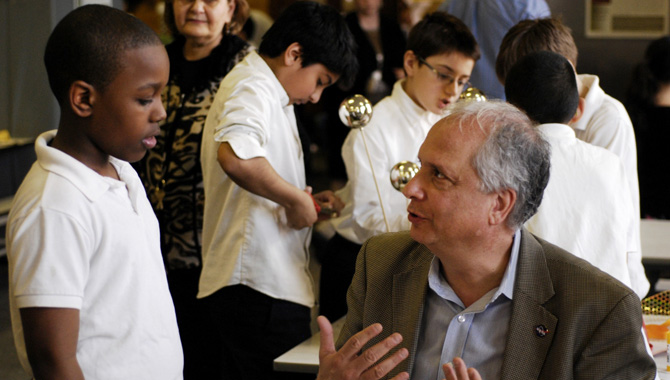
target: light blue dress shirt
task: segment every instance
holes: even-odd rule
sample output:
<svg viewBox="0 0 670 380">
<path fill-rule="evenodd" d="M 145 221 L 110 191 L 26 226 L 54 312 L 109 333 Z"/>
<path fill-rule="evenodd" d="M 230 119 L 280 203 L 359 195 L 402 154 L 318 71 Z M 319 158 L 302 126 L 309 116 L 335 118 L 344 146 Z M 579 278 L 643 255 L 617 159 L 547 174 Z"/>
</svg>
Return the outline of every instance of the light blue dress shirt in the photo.
<svg viewBox="0 0 670 380">
<path fill-rule="evenodd" d="M 519 229 L 515 234 L 508 265 L 499 287 L 493 289 L 466 309 L 441 272 L 440 260 L 436 257 L 433 259 L 428 277 L 429 289 L 427 293 L 415 359 L 410 378 L 443 380 L 442 364 L 452 361 L 454 357 L 461 357 L 469 367 L 473 367 L 478 370 L 483 379 L 500 379 L 502 364 L 512 307 L 513 290 L 518 259 L 521 234 Z"/>
<path fill-rule="evenodd" d="M 501 41 L 509 29 L 521 20 L 551 17 L 550 9 L 545 0 L 446 0 L 440 5 L 439 10 L 445 11 L 461 19 L 471 30 L 480 47 L 481 57 L 474 67 L 470 81 L 473 86 L 481 90 L 490 98 L 496 98 L 505 99 L 504 88 L 498 80 L 495 71 L 495 64 Z"/>
</svg>

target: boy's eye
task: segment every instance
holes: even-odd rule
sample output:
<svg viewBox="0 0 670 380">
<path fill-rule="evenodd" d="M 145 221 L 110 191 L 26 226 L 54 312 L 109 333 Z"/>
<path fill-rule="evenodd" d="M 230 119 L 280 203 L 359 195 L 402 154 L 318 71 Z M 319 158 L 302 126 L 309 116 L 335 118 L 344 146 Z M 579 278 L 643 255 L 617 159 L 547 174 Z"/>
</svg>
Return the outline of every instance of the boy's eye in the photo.
<svg viewBox="0 0 670 380">
<path fill-rule="evenodd" d="M 152 100 L 153 99 L 139 99 L 137 100 L 140 105 L 145 106 L 151 104 Z"/>
</svg>

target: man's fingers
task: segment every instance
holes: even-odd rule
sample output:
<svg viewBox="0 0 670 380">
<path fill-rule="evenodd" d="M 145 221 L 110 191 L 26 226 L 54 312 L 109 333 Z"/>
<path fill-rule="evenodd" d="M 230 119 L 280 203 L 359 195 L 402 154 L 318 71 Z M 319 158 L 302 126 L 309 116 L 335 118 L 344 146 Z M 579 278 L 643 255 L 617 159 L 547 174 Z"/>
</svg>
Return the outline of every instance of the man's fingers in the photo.
<svg viewBox="0 0 670 380">
<path fill-rule="evenodd" d="M 466 380 L 470 378 L 469 377 L 466 364 L 465 363 L 461 358 L 457 357 L 456 356 L 453 360 L 453 365 L 458 379 L 462 379 Z"/>
<path fill-rule="evenodd" d="M 475 368 L 470 368 L 467 370 L 470 380 L 482 380 L 481 376 Z"/>
<path fill-rule="evenodd" d="M 332 326 L 327 318 L 323 316 L 318 316 L 317 321 L 321 333 L 320 338 L 320 347 L 319 354 L 320 358 L 324 356 L 335 352 L 333 332 Z"/>
<path fill-rule="evenodd" d="M 382 324 L 376 323 L 369 326 L 363 330 L 352 336 L 343 346 L 339 351 L 345 358 L 349 358 L 353 357 L 359 353 L 362 349 L 365 344 L 371 339 L 379 334 L 382 330 Z"/>
<path fill-rule="evenodd" d="M 453 363 L 448 363 L 443 365 L 443 370 L 446 380 L 481 380 L 481 377 L 476 369 L 472 368 L 468 369 L 466 364 L 460 357 L 456 357 L 453 359 Z"/>
<path fill-rule="evenodd" d="M 367 380 L 376 380 L 381 378 L 387 374 L 401 362 L 408 357 L 408 351 L 406 348 L 402 348 L 391 355 L 391 356 L 375 366 L 366 371 L 362 378 L 362 379 Z M 393 379 L 405 379 L 409 377 L 407 373 L 407 377 L 400 376 L 404 374 L 400 374 Z M 383 347 L 386 349 L 382 355 L 389 351 L 393 347 L 397 344 L 395 344 L 389 348 L 388 346 Z M 375 346 L 375 347 L 381 345 L 383 342 Z"/>
<path fill-rule="evenodd" d="M 456 374 L 452 363 L 447 363 L 442 365 L 443 372 L 445 376 L 445 380 L 457 380 Z"/>
</svg>

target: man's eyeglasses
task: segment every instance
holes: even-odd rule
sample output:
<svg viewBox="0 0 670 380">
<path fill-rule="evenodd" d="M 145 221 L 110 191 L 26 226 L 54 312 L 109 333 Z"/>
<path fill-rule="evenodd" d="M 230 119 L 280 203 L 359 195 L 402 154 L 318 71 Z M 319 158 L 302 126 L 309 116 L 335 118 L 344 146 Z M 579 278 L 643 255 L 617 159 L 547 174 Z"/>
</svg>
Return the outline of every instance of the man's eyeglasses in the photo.
<svg viewBox="0 0 670 380">
<path fill-rule="evenodd" d="M 452 85 L 455 81 L 462 92 L 463 91 L 472 85 L 468 81 L 461 79 L 457 79 L 452 76 L 448 74 L 442 73 L 436 69 L 424 59 L 421 57 L 417 56 L 420 63 L 424 65 L 432 71 L 437 77 L 440 82 L 444 85 Z"/>
</svg>

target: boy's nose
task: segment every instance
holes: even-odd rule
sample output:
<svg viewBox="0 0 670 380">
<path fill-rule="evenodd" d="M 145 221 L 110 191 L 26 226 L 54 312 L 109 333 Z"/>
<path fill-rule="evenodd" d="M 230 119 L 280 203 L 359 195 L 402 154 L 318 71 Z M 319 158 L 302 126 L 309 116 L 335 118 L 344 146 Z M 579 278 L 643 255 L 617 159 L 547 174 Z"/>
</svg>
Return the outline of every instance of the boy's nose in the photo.
<svg viewBox="0 0 670 380">
<path fill-rule="evenodd" d="M 167 115 L 166 111 L 162 103 L 163 102 L 157 102 L 159 103 L 159 107 L 158 108 L 154 114 L 154 118 L 153 122 L 160 122 L 166 119 Z"/>
<path fill-rule="evenodd" d="M 323 90 L 324 89 L 320 88 L 310 95 L 309 99 L 311 103 L 316 103 L 318 102 L 323 91 Z"/>
<path fill-rule="evenodd" d="M 458 83 L 455 79 L 452 83 L 445 84 L 444 87 L 445 94 L 449 95 L 449 97 L 452 97 L 458 94 L 459 94 L 459 88 Z"/>
</svg>

